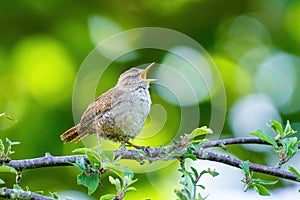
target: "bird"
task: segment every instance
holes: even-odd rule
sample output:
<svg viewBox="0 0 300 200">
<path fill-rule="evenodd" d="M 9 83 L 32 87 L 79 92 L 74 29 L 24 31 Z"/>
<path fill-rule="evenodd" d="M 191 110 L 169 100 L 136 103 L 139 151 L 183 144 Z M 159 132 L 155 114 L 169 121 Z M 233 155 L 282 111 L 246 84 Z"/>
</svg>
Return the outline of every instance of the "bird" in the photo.
<svg viewBox="0 0 300 200">
<path fill-rule="evenodd" d="M 64 142 L 77 142 L 86 136 L 96 134 L 98 138 L 98 143 L 100 146 L 100 138 L 102 138 L 115 142 L 131 144 L 129 141 L 134 139 L 140 132 L 150 111 L 151 103 L 152 103 L 149 91 L 150 83 L 157 80 L 155 79 L 148 79 L 147 74 L 150 69 L 155 63 L 152 63 L 144 69 L 133 67 L 121 74 L 116 85 L 90 103 L 83 114 L 79 123 L 63 133 L 60 137 Z"/>
</svg>

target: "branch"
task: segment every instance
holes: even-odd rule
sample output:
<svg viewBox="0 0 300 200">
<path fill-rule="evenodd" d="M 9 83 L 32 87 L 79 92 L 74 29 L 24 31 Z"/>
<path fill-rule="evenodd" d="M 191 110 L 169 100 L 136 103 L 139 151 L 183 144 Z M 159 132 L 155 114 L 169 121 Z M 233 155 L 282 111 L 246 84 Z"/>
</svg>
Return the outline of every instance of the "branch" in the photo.
<svg viewBox="0 0 300 200">
<path fill-rule="evenodd" d="M 53 156 L 48 153 L 45 153 L 47 154 L 43 157 L 35 158 L 31 159 L 17 160 L 11 160 L 7 163 L 4 164 L 7 166 L 9 166 L 17 170 L 18 171 L 22 171 L 26 169 L 30 169 L 41 168 L 57 166 L 69 166 L 73 165 L 70 163 L 75 163 L 76 158 L 82 156 L 80 157 L 84 156 L 87 161 L 87 159 L 84 155 L 68 156 Z"/>
<path fill-rule="evenodd" d="M 220 147 L 228 145 L 241 144 L 258 144 L 271 145 L 270 143 L 266 142 L 259 138 L 255 137 L 239 137 L 235 138 L 231 138 L 218 140 L 214 141 L 211 141 L 200 143 L 201 147 L 206 148 L 216 147 Z M 283 145 L 279 142 L 277 142 L 278 146 L 282 146 Z M 300 144 L 298 144 L 298 149 L 300 149 Z"/>
<path fill-rule="evenodd" d="M 0 189 L 0 197 L 6 198 L 9 199 L 25 199 L 42 200 L 55 200 L 54 198 L 48 197 L 33 193 L 34 192 L 20 190 L 18 189 L 9 189 L 5 187 L 1 188 Z"/>
<path fill-rule="evenodd" d="M 69 166 L 76 161 L 77 158 L 83 156 L 88 163 L 88 161 L 85 155 L 63 156 L 52 156 L 47 153 L 45 157 L 21 160 L 12 160 L 5 164 L 6 165 L 14 168 L 18 171 L 21 171 L 27 169 L 41 168 L 45 167 L 62 166 Z M 135 150 L 119 149 L 114 151 L 116 157 L 121 156 L 122 159 L 137 160 L 135 161 L 147 160 L 151 162 L 158 160 L 174 160 L 180 158 L 182 154 L 186 152 L 186 148 L 178 149 L 177 154 L 167 153 L 171 150 L 170 146 L 162 148 L 148 148 L 142 155 L 139 151 Z M 194 153 L 198 159 L 214 161 L 235 167 L 240 168 L 239 166 L 243 161 L 238 159 L 232 158 L 226 155 L 222 155 L 208 151 L 204 149 L 196 150 L 195 149 Z M 298 182 L 296 174 L 273 167 L 251 163 L 249 163 L 250 168 L 254 171 Z M 200 145 L 205 148 L 213 147 L 221 145 L 237 144 L 241 143 L 264 144 L 268 144 L 263 141 L 259 139 L 253 138 L 237 138 L 235 139 L 228 139 L 211 142 L 200 143 Z"/>
<path fill-rule="evenodd" d="M 251 170 L 257 172 L 274 176 L 294 181 L 299 182 L 298 177 L 294 174 L 290 172 L 282 170 L 278 168 L 261 165 L 249 162 L 249 166 Z M 195 153 L 198 159 L 200 159 L 214 161 L 221 163 L 238 168 L 240 168 L 239 165 L 244 162 L 244 161 L 234 158 L 232 158 L 228 156 L 220 155 L 212 152 L 197 150 L 199 151 L 195 151 Z"/>
<path fill-rule="evenodd" d="M 200 143 L 201 147 L 206 148 L 217 147 L 229 145 L 238 144 L 259 144 L 270 145 L 270 144 L 266 142 L 259 138 L 255 137 L 239 137 L 237 138 L 232 138 L 224 139 L 213 141 L 211 141 Z M 278 143 L 278 145 L 281 145 L 281 143 Z"/>
</svg>

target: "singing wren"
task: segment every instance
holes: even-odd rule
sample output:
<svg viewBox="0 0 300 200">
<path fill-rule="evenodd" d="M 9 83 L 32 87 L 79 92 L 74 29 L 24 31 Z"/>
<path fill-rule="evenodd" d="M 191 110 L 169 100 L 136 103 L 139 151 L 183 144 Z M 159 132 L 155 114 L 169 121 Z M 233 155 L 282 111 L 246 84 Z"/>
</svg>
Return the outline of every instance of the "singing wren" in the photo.
<svg viewBox="0 0 300 200">
<path fill-rule="evenodd" d="M 112 88 L 98 97 L 98 98 L 91 102 L 83 114 L 79 123 L 65 132 L 60 137 L 63 141 L 68 142 L 74 141 L 77 142 L 87 135 L 97 134 L 99 143 L 101 137 L 116 142 L 128 142 L 136 137 L 140 132 L 145 122 L 150 110 L 151 102 L 151 98 L 149 92 L 149 88 L 150 82 L 157 80 L 155 79 L 147 79 L 147 73 L 154 64 L 154 62 L 144 69 L 135 68 L 130 69 L 121 74 L 116 85 Z"/>
</svg>

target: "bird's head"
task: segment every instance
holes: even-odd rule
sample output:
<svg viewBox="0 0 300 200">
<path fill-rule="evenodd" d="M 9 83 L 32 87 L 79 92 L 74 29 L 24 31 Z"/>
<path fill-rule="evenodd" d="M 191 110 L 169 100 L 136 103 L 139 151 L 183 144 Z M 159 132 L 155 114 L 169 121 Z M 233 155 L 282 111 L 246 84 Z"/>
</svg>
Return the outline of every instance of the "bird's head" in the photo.
<svg viewBox="0 0 300 200">
<path fill-rule="evenodd" d="M 126 71 L 120 75 L 117 85 L 121 85 L 125 87 L 136 87 L 142 85 L 148 86 L 150 82 L 157 80 L 155 79 L 149 79 L 147 78 L 147 74 L 150 69 L 154 64 L 155 63 L 152 63 L 144 69 L 136 68 L 132 68 Z"/>
</svg>

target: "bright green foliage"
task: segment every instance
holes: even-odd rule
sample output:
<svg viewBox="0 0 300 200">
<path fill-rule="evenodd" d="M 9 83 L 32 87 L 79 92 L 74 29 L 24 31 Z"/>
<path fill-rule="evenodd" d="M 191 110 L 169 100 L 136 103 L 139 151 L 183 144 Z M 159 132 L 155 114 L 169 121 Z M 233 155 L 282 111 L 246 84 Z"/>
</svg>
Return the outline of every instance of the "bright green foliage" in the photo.
<svg viewBox="0 0 300 200">
<path fill-rule="evenodd" d="M 113 151 L 104 150 L 102 151 L 97 151 L 92 149 L 86 148 L 80 148 L 73 151 L 75 153 L 84 153 L 87 157 L 88 163 L 83 156 L 78 158 L 73 165 L 83 171 L 77 177 L 77 182 L 79 185 L 83 185 L 88 188 L 88 194 L 91 195 L 96 191 L 99 186 L 100 180 L 101 175 L 106 172 L 112 172 L 120 178 L 113 179 L 110 175 L 109 179 L 112 184 L 116 186 L 117 193 L 116 195 L 111 194 L 105 195 L 100 199 L 112 199 L 116 196 L 124 196 L 126 192 L 131 191 L 136 189 L 130 186 L 138 180 L 133 180 L 134 175 L 132 171 L 125 166 L 123 166 L 117 163 L 118 159 L 116 159 Z"/>
<path fill-rule="evenodd" d="M 280 141 L 282 145 L 277 150 L 276 148 L 276 153 L 278 153 L 280 160 L 279 167 L 283 164 L 287 162 L 299 151 L 298 146 L 298 145 L 300 142 L 297 137 L 291 137 L 293 138 L 288 138 L 280 139 Z"/>
<path fill-rule="evenodd" d="M 128 175 L 130 174 L 127 175 L 126 174 L 121 182 L 119 178 L 114 178 L 111 176 L 109 176 L 109 180 L 111 184 L 115 185 L 116 191 L 117 189 L 117 194 L 108 194 L 101 197 L 100 200 L 114 200 L 117 196 L 119 200 L 120 199 L 124 197 L 127 192 L 132 191 L 136 191 L 136 188 L 131 186 L 133 184 L 137 181 L 137 179 L 133 179 L 132 175 Z"/>
<path fill-rule="evenodd" d="M 294 174 L 298 177 L 297 180 L 300 181 L 300 172 L 293 167 L 291 165 L 290 167 L 289 165 L 288 170 Z"/>
<path fill-rule="evenodd" d="M 199 136 L 204 136 L 208 134 L 213 134 L 213 131 L 209 128 L 206 126 L 202 126 L 202 127 L 194 129 L 188 136 L 188 140 L 191 141 L 193 141 L 193 143 L 197 143 L 206 141 L 208 140 L 202 139 L 198 140 L 194 139 Z"/>
<path fill-rule="evenodd" d="M 291 126 L 289 121 L 288 120 L 286 126 L 284 130 L 283 129 L 282 125 L 277 121 L 276 120 L 272 120 L 270 126 L 275 132 L 276 136 L 275 137 L 276 140 L 281 139 L 287 138 L 288 137 L 296 133 L 298 131 L 293 130 Z"/>
<path fill-rule="evenodd" d="M 269 192 L 266 187 L 262 186 L 265 185 L 273 185 L 277 183 L 279 181 L 270 181 L 264 180 L 257 178 L 253 178 L 253 171 L 250 169 L 249 164 L 248 162 L 244 162 L 240 164 L 241 169 L 243 170 L 245 174 L 245 178 L 241 180 L 244 184 L 245 183 L 244 191 L 246 192 L 249 188 L 253 188 L 255 191 L 261 195 L 265 196 L 269 196 L 270 195 Z"/>
<path fill-rule="evenodd" d="M 280 167 L 287 162 L 299 151 L 298 146 L 300 142 L 297 137 L 290 137 L 298 131 L 293 130 L 291 126 L 289 121 L 288 120 L 284 130 L 280 122 L 276 121 L 277 120 L 272 120 L 270 125 L 268 126 L 274 130 L 275 134 L 273 137 L 269 132 L 261 130 L 256 130 L 249 133 L 253 135 L 254 135 L 271 144 L 275 148 L 275 152 L 279 155 L 279 162 L 278 167 Z"/>
<path fill-rule="evenodd" d="M 85 172 L 82 172 L 81 174 L 77 176 L 77 184 L 79 185 L 83 185 L 87 187 L 88 189 L 88 194 L 90 195 L 95 192 L 99 185 L 99 177 L 97 173 L 93 173 L 95 172 L 89 174 Z"/>
<path fill-rule="evenodd" d="M 20 144 L 20 142 L 14 142 L 10 141 L 7 137 L 6 139 L 7 147 L 6 149 L 5 146 L 2 140 L 0 138 L 0 158 L 4 159 L 2 160 L 5 160 L 10 157 L 7 157 L 15 152 L 13 151 L 12 150 L 12 146 Z"/>
<path fill-rule="evenodd" d="M 59 199 L 57 193 L 55 192 L 49 192 L 51 197 L 55 199 Z"/>
<path fill-rule="evenodd" d="M 219 173 L 215 171 L 208 168 L 208 170 L 203 170 L 202 172 L 198 173 L 198 172 L 195 168 L 191 167 L 191 172 L 184 169 L 179 169 L 179 170 L 183 175 L 179 183 L 184 186 L 184 188 L 179 190 L 177 189 L 174 190 L 178 198 L 177 200 L 202 200 L 206 198 L 206 197 L 203 198 L 199 192 L 198 194 L 196 190 L 197 188 L 198 187 L 204 189 L 206 188 L 203 185 L 199 184 L 200 178 L 205 174 L 209 174 L 214 177 L 215 177 L 220 174 Z"/>
<path fill-rule="evenodd" d="M 0 140 L 0 160 L 7 161 L 5 160 L 9 160 L 9 156 L 15 152 L 12 150 L 12 146 L 19 144 L 21 143 L 19 142 L 13 142 L 6 138 L 6 147 L 5 145 L 1 139 Z M 1 167 L 0 165 L 0 172 L 16 173 L 17 173 L 15 169 L 11 167 L 2 165 Z"/>
<path fill-rule="evenodd" d="M 249 133 L 251 134 L 262 139 L 264 141 L 269 143 L 275 147 L 276 148 L 278 148 L 278 146 L 275 140 L 271 134 L 263 130 L 256 130 Z"/>
</svg>

